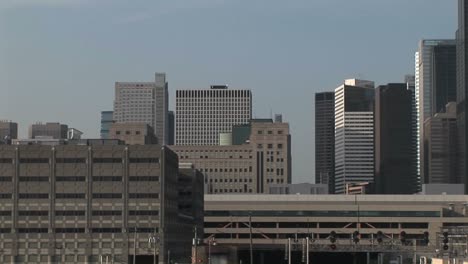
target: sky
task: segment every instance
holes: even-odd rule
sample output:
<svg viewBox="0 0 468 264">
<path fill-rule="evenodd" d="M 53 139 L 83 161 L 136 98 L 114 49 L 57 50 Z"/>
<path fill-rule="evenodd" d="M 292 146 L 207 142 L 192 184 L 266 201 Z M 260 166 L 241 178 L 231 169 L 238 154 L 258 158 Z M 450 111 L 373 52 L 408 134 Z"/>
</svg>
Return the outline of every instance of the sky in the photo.
<svg viewBox="0 0 468 264">
<path fill-rule="evenodd" d="M 283 114 L 283 120 L 289 122 L 292 136 L 293 182 L 314 182 L 314 93 L 324 91 L 332 91 L 348 78 L 358 78 L 372 80 L 379 84 L 402 82 L 405 74 L 414 74 L 414 55 L 420 39 L 439 38 L 454 38 L 457 17 L 456 0 L 210 0 L 0 0 L 0 118 L 19 122 L 20 137 L 27 137 L 27 127 L 34 122 L 63 122 L 84 132 L 87 138 L 99 137 L 100 111 L 113 109 L 114 85 L 115 81 L 154 81 L 154 72 L 166 72 L 170 91 L 170 108 L 174 109 L 176 89 L 207 89 L 212 84 L 229 84 L 230 89 L 252 89 L 254 117 L 267 117 L 277 113 Z"/>
</svg>

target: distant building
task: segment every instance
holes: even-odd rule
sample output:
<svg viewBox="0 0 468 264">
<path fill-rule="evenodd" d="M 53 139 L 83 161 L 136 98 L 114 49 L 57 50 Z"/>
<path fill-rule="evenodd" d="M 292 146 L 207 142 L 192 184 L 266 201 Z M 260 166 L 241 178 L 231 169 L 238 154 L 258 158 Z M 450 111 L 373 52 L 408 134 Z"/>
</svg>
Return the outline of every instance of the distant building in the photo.
<svg viewBox="0 0 468 264">
<path fill-rule="evenodd" d="M 422 190 L 421 194 L 426 195 L 464 195 L 464 192 L 465 188 L 464 184 L 422 184 Z"/>
<path fill-rule="evenodd" d="M 169 111 L 168 114 L 168 140 L 167 144 L 170 145 L 174 145 L 175 143 L 175 116 L 174 111 Z"/>
<path fill-rule="evenodd" d="M 101 114 L 101 121 L 100 138 L 103 139 L 108 139 L 111 125 L 114 123 L 113 116 L 113 111 L 102 111 Z"/>
<path fill-rule="evenodd" d="M 374 184 L 367 182 L 363 182 L 359 183 L 349 183 L 346 185 L 346 189 L 345 194 L 350 195 L 355 195 L 374 194 L 375 192 L 375 188 Z"/>
<path fill-rule="evenodd" d="M 418 181 L 421 182 L 421 177 L 420 179 L 421 171 L 420 173 L 421 168 L 420 157 L 421 145 L 419 121 L 419 113 L 418 109 L 419 109 L 417 97 L 418 97 L 416 89 L 415 80 L 415 75 L 406 75 L 404 80 L 407 85 L 407 89 L 412 92 L 412 119 L 413 135 L 412 137 L 414 150 L 416 157 L 415 163 L 416 163 Z"/>
<path fill-rule="evenodd" d="M 132 123 L 141 122 L 145 123 L 153 128 L 159 143 L 164 145 L 167 144 L 168 136 L 168 124 L 167 120 L 168 114 L 168 85 L 165 73 L 155 73 L 155 82 L 115 82 L 115 94 L 113 118 L 114 121 L 123 123 L 134 122 Z"/>
<path fill-rule="evenodd" d="M 120 145 L 110 146 L 80 146 L 76 145 L 42 146 L 38 145 L 16 146 L 2 145 L 0 149 L 2 160 L 0 164 L 0 175 L 2 182 L 0 205 L 3 213 L 0 240 L 2 244 L 1 263 L 98 263 L 103 258 L 110 263 L 127 263 L 135 254 L 137 263 L 153 263 L 153 247 L 158 247 L 156 263 L 168 263 L 168 259 L 180 263 L 186 262 L 190 255 L 194 225 L 200 227 L 203 205 L 203 193 L 200 175 L 183 169 L 179 174 L 177 155 L 167 148 L 159 145 L 131 146 Z M 157 237 L 157 245 L 148 243 L 148 237 Z M 189 198 L 192 202 L 189 206 L 186 202 Z M 59 249 L 64 254 L 57 254 Z"/>
<path fill-rule="evenodd" d="M 455 102 L 450 102 L 447 106 L 445 111 L 437 114 L 425 121 L 425 135 L 424 142 L 425 156 L 424 179 L 424 183 L 429 184 L 437 183 L 438 184 L 448 184 L 463 183 L 457 174 L 457 119 L 456 115 L 457 111 Z"/>
<path fill-rule="evenodd" d="M 12 139 L 17 139 L 18 137 L 18 124 L 10 121 L 4 120 L 0 120 L 0 142 L 2 142 L 6 144 L 10 143 Z"/>
<path fill-rule="evenodd" d="M 192 145 L 188 146 L 180 145 L 170 146 L 173 151 L 177 153 L 181 162 L 193 163 L 196 169 L 200 170 L 205 175 L 205 193 L 213 194 L 240 193 L 268 193 L 270 184 L 284 184 L 291 183 L 291 137 L 289 133 L 289 123 L 274 123 L 271 119 L 267 122 L 265 118 L 260 120 L 251 120 L 249 129 L 250 133 L 249 138 L 247 143 L 240 145 L 232 145 L 202 146 Z"/>
<path fill-rule="evenodd" d="M 315 93 L 315 183 L 320 184 L 328 184 L 330 193 L 334 193 L 335 188 L 334 185 L 334 164 L 335 156 L 334 152 L 335 148 L 335 96 L 334 92 Z"/>
<path fill-rule="evenodd" d="M 270 186 L 269 191 L 270 189 L 269 194 L 289 194 L 293 195 L 298 194 L 319 194 L 321 195 L 328 194 L 328 184 L 316 184 L 304 183 L 300 183 L 298 184 L 274 184 Z"/>
<path fill-rule="evenodd" d="M 375 190 L 376 194 L 413 194 L 419 192 L 419 183 L 417 171 L 417 158 L 413 127 L 412 104 L 413 93 L 408 88 L 406 83 L 393 83 L 377 87 L 375 91 L 374 141 L 375 145 Z"/>
<path fill-rule="evenodd" d="M 420 138 L 420 145 L 423 146 L 423 142 L 425 135 L 424 126 L 424 122 L 439 112 L 444 111 L 446 104 L 456 100 L 457 94 L 456 51 L 456 41 L 452 39 L 425 39 L 420 41 L 418 50 L 416 53 L 415 86 L 417 97 L 417 102 L 419 114 Z M 421 177 L 424 178 L 424 156 L 425 150 L 421 147 L 420 154 Z"/>
<path fill-rule="evenodd" d="M 208 90 L 176 90 L 176 145 L 219 145 L 219 137 L 220 133 L 231 133 L 234 125 L 247 124 L 252 117 L 252 94 L 250 90 L 231 90 L 225 85 L 217 85 Z"/>
<path fill-rule="evenodd" d="M 79 130 L 74 128 L 69 128 L 67 134 L 67 139 L 75 139 L 73 140 L 81 139 L 81 137 L 83 134 L 84 133 Z"/>
<path fill-rule="evenodd" d="M 140 123 L 125 122 L 123 123 L 115 123 L 111 125 L 110 132 L 110 136 L 109 134 L 110 139 L 118 139 L 124 141 L 128 145 L 144 145 L 157 144 L 158 141 L 151 126 L 145 123 L 140 122 Z"/>
<path fill-rule="evenodd" d="M 335 89 L 335 159 L 334 163 L 335 167 L 335 193 L 340 194 L 346 193 L 346 185 L 353 183 L 374 182 L 374 83 L 370 81 L 352 79 L 346 80 L 344 84 Z"/>
<path fill-rule="evenodd" d="M 34 124 L 29 127 L 29 139 L 43 138 L 62 139 L 67 139 L 68 135 L 68 125 L 64 124 L 56 123 L 49 123 L 49 122 L 44 124 L 42 123 L 38 123 Z"/>
</svg>

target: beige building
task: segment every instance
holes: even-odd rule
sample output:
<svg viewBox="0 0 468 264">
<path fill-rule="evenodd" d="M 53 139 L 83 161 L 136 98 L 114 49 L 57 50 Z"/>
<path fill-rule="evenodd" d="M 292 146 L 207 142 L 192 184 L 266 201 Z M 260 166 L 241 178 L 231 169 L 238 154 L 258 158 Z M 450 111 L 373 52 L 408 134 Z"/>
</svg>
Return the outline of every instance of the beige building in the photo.
<svg viewBox="0 0 468 264">
<path fill-rule="evenodd" d="M 248 126 L 249 134 L 243 145 L 201 146 L 170 146 L 171 149 L 177 153 L 181 162 L 190 162 L 205 175 L 205 193 L 211 194 L 238 193 L 269 193 L 269 185 L 291 183 L 291 149 L 289 129 L 289 123 L 275 123 L 270 119 L 262 119 L 260 120 L 252 120 Z M 237 137 L 234 132 L 232 137 Z"/>
<path fill-rule="evenodd" d="M 157 139 L 151 126 L 145 123 L 139 122 L 125 122 L 123 123 L 113 123 L 110 128 L 109 137 L 111 139 L 118 139 L 124 141 L 128 145 L 144 145 L 157 144 L 158 139 Z"/>
<path fill-rule="evenodd" d="M 167 148 L 156 145 L 135 146 L 115 145 L 58 145 L 54 146 L 34 145 L 0 145 L 0 263 L 101 263 L 101 259 L 108 263 L 130 263 L 135 253 L 137 263 L 153 262 L 153 255 L 156 251 L 158 264 L 169 263 L 169 258 L 180 263 L 190 261 L 192 231 L 194 220 L 201 214 L 195 215 L 193 210 L 179 211 L 180 205 L 184 205 L 188 194 L 193 200 L 202 195 L 190 196 L 203 190 L 192 190 L 192 186 L 200 186 L 194 178 L 196 174 L 187 173 L 179 177 L 177 155 Z M 149 237 L 154 237 L 152 243 L 148 243 Z"/>
<path fill-rule="evenodd" d="M 4 120 L 0 120 L 0 144 L 5 143 L 9 143 L 10 140 L 19 138 L 18 137 L 18 124 L 13 122 Z"/>
</svg>

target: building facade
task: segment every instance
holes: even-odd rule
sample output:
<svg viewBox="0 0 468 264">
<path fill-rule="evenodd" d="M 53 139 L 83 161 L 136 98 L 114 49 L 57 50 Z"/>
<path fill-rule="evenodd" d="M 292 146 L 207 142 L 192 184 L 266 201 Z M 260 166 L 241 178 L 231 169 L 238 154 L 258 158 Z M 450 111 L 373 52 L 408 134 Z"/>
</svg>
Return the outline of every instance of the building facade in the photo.
<svg viewBox="0 0 468 264">
<path fill-rule="evenodd" d="M 167 144 L 170 145 L 174 145 L 175 143 L 175 115 L 174 111 L 169 111 L 168 114 L 168 137 L 167 135 L 168 140 Z"/>
<path fill-rule="evenodd" d="M 205 175 L 205 193 L 211 194 L 242 193 L 268 193 L 270 184 L 280 184 L 291 183 L 291 137 L 289 133 L 289 123 L 273 123 L 271 119 L 267 122 L 261 119 L 260 121 L 252 120 L 250 124 L 250 136 L 247 144 L 239 145 L 207 146 L 198 146 L 194 145 L 188 146 L 179 145 L 171 146 L 172 150 L 177 153 L 181 161 L 191 163 Z"/>
<path fill-rule="evenodd" d="M 4 120 L 0 120 L 0 142 L 4 142 L 2 143 L 7 144 L 13 139 L 17 139 L 18 137 L 18 124 L 10 121 Z"/>
<path fill-rule="evenodd" d="M 157 145 L 136 146 L 116 145 L 87 146 L 83 145 L 68 145 L 46 146 L 41 145 L 11 146 L 0 146 L 0 208 L 1 212 L 0 241 L 2 263 L 104 263 L 132 263 L 134 253 L 138 263 L 153 263 L 153 253 L 157 251 L 157 262 L 161 264 L 169 263 L 168 258 L 181 263 L 190 261 L 192 232 L 182 232 L 180 228 L 183 224 L 187 224 L 188 218 L 181 216 L 178 205 L 184 202 L 178 192 L 182 185 L 178 180 L 178 156 L 168 149 Z M 156 237 L 156 243 L 148 243 L 148 237 Z"/>
<path fill-rule="evenodd" d="M 334 158 L 335 160 L 334 151 L 335 135 L 334 131 L 335 127 L 335 99 L 334 92 L 315 93 L 315 183 L 320 184 L 327 184 L 330 191 L 334 191 Z"/>
<path fill-rule="evenodd" d="M 456 35 L 457 51 L 457 115 L 458 137 L 458 152 L 457 154 L 459 158 L 458 165 L 458 172 L 459 176 L 465 184 L 465 193 L 468 193 L 468 172 L 466 165 L 468 162 L 468 130 L 467 132 L 468 117 L 467 113 L 468 109 L 468 104 L 467 106 L 466 101 L 468 90 L 468 81 L 467 83 L 468 68 L 466 64 L 468 60 L 468 43 L 465 42 L 468 35 L 468 0 L 458 0 L 458 29 Z"/>
<path fill-rule="evenodd" d="M 111 125 L 114 123 L 113 116 L 113 111 L 102 111 L 101 114 L 101 119 L 100 138 L 103 139 L 108 139 L 109 137 L 109 133 Z"/>
<path fill-rule="evenodd" d="M 29 128 L 29 139 L 34 139 L 42 137 L 56 139 L 67 139 L 68 135 L 68 125 L 64 124 L 56 123 L 38 123 L 31 125 Z"/>
<path fill-rule="evenodd" d="M 148 124 L 154 129 L 156 137 L 158 138 L 158 143 L 162 145 L 167 144 L 168 128 L 167 120 L 168 114 L 168 85 L 165 73 L 155 73 L 155 82 L 115 82 L 115 94 L 113 120 L 116 122 L 142 122 Z"/>
<path fill-rule="evenodd" d="M 246 124 L 252 119 L 252 94 L 250 90 L 231 90 L 226 86 L 211 86 L 210 90 L 176 90 L 176 115 L 175 119 L 176 129 L 176 145 L 219 145 L 219 137 L 220 133 L 231 133 L 233 125 Z"/>
<path fill-rule="evenodd" d="M 416 54 L 416 90 L 418 96 L 420 136 L 420 146 L 423 147 L 423 141 L 425 137 L 424 122 L 439 112 L 444 111 L 446 104 L 457 99 L 456 71 L 456 41 L 449 39 L 428 39 L 426 40 L 421 40 L 419 44 L 419 48 Z M 421 177 L 424 178 L 425 157 L 424 156 L 425 151 L 422 147 L 420 150 L 420 167 Z"/>
<path fill-rule="evenodd" d="M 406 83 L 394 83 L 377 87 L 375 91 L 375 114 L 374 118 L 375 122 L 374 130 L 375 154 L 375 193 L 380 194 L 413 194 L 419 192 L 419 182 L 417 172 L 416 154 L 413 135 L 417 132 L 413 130 L 412 101 L 413 94 L 408 88 Z"/>
<path fill-rule="evenodd" d="M 344 84 L 335 89 L 335 193 L 340 194 L 344 194 L 346 190 L 346 185 L 351 183 L 374 182 L 374 83 L 370 81 L 357 80 L 354 79 L 350 80 L 346 80 Z"/>
<path fill-rule="evenodd" d="M 146 145 L 157 144 L 158 141 L 152 128 L 152 127 L 145 123 L 139 122 L 141 123 L 126 122 L 122 123 L 116 123 L 112 124 L 109 134 L 109 139 L 116 139 L 124 141 L 128 145 Z"/>
<path fill-rule="evenodd" d="M 425 137 L 424 141 L 425 149 L 425 163 L 424 183 L 429 184 L 451 184 L 462 183 L 462 179 L 459 178 L 457 174 L 457 132 L 456 103 L 451 101 L 447 106 L 445 111 L 438 113 L 431 118 L 427 119 L 425 123 Z"/>
</svg>

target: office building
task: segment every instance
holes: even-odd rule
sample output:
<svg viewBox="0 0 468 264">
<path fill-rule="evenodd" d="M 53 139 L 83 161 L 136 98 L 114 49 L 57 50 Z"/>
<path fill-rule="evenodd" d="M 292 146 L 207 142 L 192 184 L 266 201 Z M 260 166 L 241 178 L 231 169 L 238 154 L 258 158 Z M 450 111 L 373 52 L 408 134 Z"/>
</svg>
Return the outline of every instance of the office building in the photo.
<svg viewBox="0 0 468 264">
<path fill-rule="evenodd" d="M 111 125 L 114 123 L 113 116 L 113 111 L 102 111 L 101 114 L 101 119 L 100 138 L 103 139 L 108 139 L 109 137 L 109 133 Z"/>
<path fill-rule="evenodd" d="M 335 89 L 335 162 L 335 193 L 343 195 L 346 191 L 346 185 L 351 183 L 374 182 L 374 83 L 370 81 L 353 79 L 345 80 L 344 84 Z"/>
<path fill-rule="evenodd" d="M 418 105 L 415 81 L 415 75 L 406 75 L 404 80 L 407 85 L 407 89 L 412 93 L 412 123 L 413 131 L 412 138 L 413 142 L 412 145 L 414 149 L 413 150 L 416 156 L 415 163 L 417 173 L 418 181 L 421 182 L 420 175 L 421 175 L 420 170 L 421 169 L 420 162 L 420 144 L 421 142 L 420 137 L 419 116 Z"/>
<path fill-rule="evenodd" d="M 178 208 L 187 198 L 188 192 L 199 193 L 203 190 L 191 190 L 189 186 L 201 186 L 192 182 L 191 174 L 179 177 L 177 155 L 165 147 L 158 145 L 135 146 L 117 145 L 86 146 L 72 145 L 43 146 L 39 145 L 16 146 L 0 145 L 0 204 L 2 215 L 0 233 L 1 263 L 101 263 L 131 263 L 135 253 L 137 263 L 153 263 L 153 253 L 157 252 L 157 263 L 166 264 L 170 261 L 182 263 L 190 258 L 192 235 L 190 231 L 194 225 L 194 211 L 189 208 Z M 201 205 L 202 195 L 193 195 L 194 205 Z M 148 237 L 157 237 L 156 243 L 148 243 Z M 179 188 L 184 188 L 186 194 L 179 194 Z"/>
<path fill-rule="evenodd" d="M 49 122 L 44 124 L 42 123 L 38 123 L 34 124 L 29 127 L 29 139 L 43 138 L 62 139 L 67 139 L 68 135 L 68 125 L 64 124 L 56 123 L 49 123 Z"/>
<path fill-rule="evenodd" d="M 375 91 L 375 113 L 374 118 L 375 124 L 374 128 L 375 156 L 375 193 L 380 194 L 413 194 L 419 192 L 419 181 L 418 181 L 415 146 L 413 126 L 412 104 L 413 93 L 409 90 L 407 83 L 392 83 L 377 87 Z"/>
<path fill-rule="evenodd" d="M 466 165 L 468 162 L 468 133 L 467 129 L 468 119 L 467 111 L 468 105 L 467 106 L 466 101 L 468 90 L 468 81 L 467 83 L 468 68 L 466 64 L 468 60 L 468 44 L 466 41 L 468 34 L 468 1 L 464 0 L 459 0 L 458 11 L 458 29 L 456 34 L 457 56 L 457 115 L 458 137 L 458 166 L 457 166 L 459 177 L 465 184 L 465 193 L 468 194 L 468 172 Z"/>
<path fill-rule="evenodd" d="M 451 101 L 447 106 L 445 111 L 438 113 L 431 118 L 427 119 L 425 123 L 425 133 L 424 144 L 425 154 L 424 183 L 429 184 L 451 184 L 462 183 L 462 179 L 459 178 L 457 174 L 457 134 L 456 103 Z"/>
<path fill-rule="evenodd" d="M 269 190 L 269 194 L 279 194 L 296 195 L 300 194 L 301 195 L 307 194 L 322 195 L 329 194 L 328 189 L 328 184 L 318 184 L 304 183 L 301 183 L 297 184 L 274 184 L 270 185 Z"/>
<path fill-rule="evenodd" d="M 320 184 L 328 184 L 330 192 L 334 191 L 334 166 L 335 130 L 335 97 L 334 92 L 315 93 L 315 183 Z"/>
<path fill-rule="evenodd" d="M 3 144 L 8 144 L 10 143 L 12 139 L 17 139 L 18 137 L 18 124 L 7 120 L 0 120 L 0 142 L 5 143 Z"/>
<path fill-rule="evenodd" d="M 115 94 L 113 120 L 116 122 L 142 122 L 147 124 L 153 128 L 158 139 L 158 143 L 163 145 L 167 144 L 168 128 L 167 120 L 168 114 L 168 85 L 165 73 L 155 73 L 155 82 L 115 82 Z"/>
<path fill-rule="evenodd" d="M 250 135 L 247 143 L 242 145 L 213 145 L 209 146 L 191 145 L 180 145 L 170 146 L 173 151 L 177 153 L 181 162 L 193 163 L 196 169 L 200 170 L 205 176 L 205 193 L 211 194 L 242 193 L 268 193 L 270 184 L 284 184 L 291 183 L 291 137 L 289 133 L 289 123 L 275 123 L 270 119 L 256 119 L 250 121 Z"/>
<path fill-rule="evenodd" d="M 176 90 L 176 145 L 219 145 L 219 137 L 220 133 L 231 133 L 233 125 L 247 124 L 252 117 L 252 94 L 250 90 L 231 90 L 225 85 L 221 86 L 217 85 L 208 90 Z"/>
<path fill-rule="evenodd" d="M 168 114 L 168 145 L 174 145 L 175 143 L 175 115 L 174 111 L 169 111 Z"/>
<path fill-rule="evenodd" d="M 141 122 L 138 123 L 134 122 L 124 122 L 122 123 L 113 123 L 110 129 L 109 136 L 110 139 L 116 139 L 124 141 L 128 145 L 144 145 L 157 144 L 158 141 L 156 137 L 153 129 L 148 124 Z"/>
<path fill-rule="evenodd" d="M 446 104 L 457 99 L 456 77 L 456 41 L 449 39 L 428 39 L 426 40 L 421 40 L 419 44 L 419 48 L 416 54 L 416 92 L 418 96 L 420 136 L 420 146 L 424 146 L 422 142 L 425 136 L 424 126 L 424 122 L 439 112 L 444 111 Z M 420 148 L 420 169 L 421 177 L 424 178 L 425 157 L 424 156 L 425 150 Z"/>
</svg>

